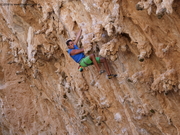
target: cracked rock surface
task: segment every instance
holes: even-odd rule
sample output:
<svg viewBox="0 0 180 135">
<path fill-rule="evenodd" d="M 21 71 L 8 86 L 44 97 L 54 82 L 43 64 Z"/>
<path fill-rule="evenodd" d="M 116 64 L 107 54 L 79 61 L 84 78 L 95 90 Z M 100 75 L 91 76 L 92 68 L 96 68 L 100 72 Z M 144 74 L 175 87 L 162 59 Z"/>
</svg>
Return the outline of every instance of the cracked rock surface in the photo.
<svg viewBox="0 0 180 135">
<path fill-rule="evenodd" d="M 180 129 L 180 43 L 180 1 L 176 0 L 86 0 L 48 0 L 44 1 L 36 0 L 1 0 L 0 11 L 0 134 L 7 135 L 117 135 L 180 135 Z M 83 31 L 78 46 L 84 48 L 86 55 L 93 53 L 97 56 L 106 57 L 110 66 L 111 71 L 117 74 L 117 78 L 107 79 L 106 73 L 99 75 L 94 65 L 84 68 L 83 72 L 79 72 L 78 67 L 79 65 L 73 61 L 67 52 L 67 47 L 65 43 L 68 39 L 75 39 L 80 27 Z M 103 65 L 99 66 L 104 69 Z"/>
</svg>

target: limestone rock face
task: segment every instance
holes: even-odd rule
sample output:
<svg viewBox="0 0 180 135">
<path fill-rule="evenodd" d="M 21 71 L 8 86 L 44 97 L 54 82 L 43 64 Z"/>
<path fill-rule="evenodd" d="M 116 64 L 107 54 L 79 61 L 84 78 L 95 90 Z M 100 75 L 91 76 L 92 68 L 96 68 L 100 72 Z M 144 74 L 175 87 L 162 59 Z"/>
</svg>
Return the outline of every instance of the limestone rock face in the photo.
<svg viewBox="0 0 180 135">
<path fill-rule="evenodd" d="M 4 135 L 109 135 L 178 135 L 180 132 L 180 45 L 180 1 L 176 0 L 66 0 L 48 0 L 44 1 L 36 0 L 2 0 L 0 7 L 0 133 Z M 75 39 L 76 35 L 80 28 L 82 29 L 82 34 L 80 42 L 78 43 L 79 47 L 84 48 L 86 55 L 93 53 L 97 56 L 106 57 L 112 73 L 117 73 L 117 78 L 107 79 L 106 73 L 99 75 L 94 65 L 84 68 L 83 72 L 78 72 L 78 64 L 73 61 L 67 52 L 67 47 L 65 43 L 67 39 Z M 100 68 L 104 69 L 103 64 Z"/>
</svg>

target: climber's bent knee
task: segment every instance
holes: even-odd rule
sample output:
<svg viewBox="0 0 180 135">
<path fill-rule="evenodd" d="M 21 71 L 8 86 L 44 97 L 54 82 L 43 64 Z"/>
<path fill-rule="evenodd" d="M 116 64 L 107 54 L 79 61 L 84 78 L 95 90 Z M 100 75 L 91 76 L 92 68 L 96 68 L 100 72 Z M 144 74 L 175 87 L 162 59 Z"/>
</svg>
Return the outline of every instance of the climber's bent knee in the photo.
<svg viewBox="0 0 180 135">
<path fill-rule="evenodd" d="M 100 62 L 103 63 L 106 61 L 106 58 L 100 58 Z"/>
<path fill-rule="evenodd" d="M 90 54 L 89 56 L 92 61 L 93 57 L 95 57 L 95 55 L 94 54 Z"/>
</svg>

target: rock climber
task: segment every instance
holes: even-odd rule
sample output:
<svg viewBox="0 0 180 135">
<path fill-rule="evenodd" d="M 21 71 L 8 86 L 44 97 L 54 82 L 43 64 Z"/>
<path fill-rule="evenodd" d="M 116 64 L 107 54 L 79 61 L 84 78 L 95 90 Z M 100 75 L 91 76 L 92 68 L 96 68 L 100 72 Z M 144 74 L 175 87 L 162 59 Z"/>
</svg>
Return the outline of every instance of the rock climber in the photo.
<svg viewBox="0 0 180 135">
<path fill-rule="evenodd" d="M 105 72 L 105 71 L 100 69 L 99 65 L 97 64 L 102 63 L 103 63 L 103 64 L 105 68 L 107 73 L 108 79 L 110 79 L 117 76 L 116 74 L 111 74 L 106 58 L 95 57 L 95 55 L 93 54 L 88 55 L 90 56 L 85 56 L 84 51 L 84 49 L 82 48 L 78 48 L 77 44 L 81 35 L 82 31 L 82 30 L 81 28 L 77 35 L 75 41 L 71 40 L 67 40 L 66 42 L 68 49 L 69 47 L 68 52 L 69 54 L 75 62 L 79 63 L 79 65 L 83 67 L 88 67 L 86 66 L 92 65 L 94 64 L 97 69 L 100 75 L 101 74 Z"/>
</svg>

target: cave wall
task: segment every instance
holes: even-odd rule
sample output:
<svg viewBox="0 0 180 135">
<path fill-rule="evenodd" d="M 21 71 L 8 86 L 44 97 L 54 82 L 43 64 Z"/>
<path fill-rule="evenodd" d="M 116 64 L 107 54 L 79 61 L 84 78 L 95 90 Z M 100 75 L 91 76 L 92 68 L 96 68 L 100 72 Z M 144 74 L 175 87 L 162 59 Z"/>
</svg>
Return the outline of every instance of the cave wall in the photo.
<svg viewBox="0 0 180 135">
<path fill-rule="evenodd" d="M 17 135 L 21 134 L 36 135 L 99 135 L 178 135 L 180 131 L 180 111 L 179 107 L 180 103 L 180 75 L 180 35 L 179 30 L 180 14 L 180 2 L 177 0 L 131 0 L 127 1 L 119 0 L 50 0 L 43 1 L 37 0 L 1 0 L 0 11 L 0 121 L 0 132 L 4 135 Z M 81 27 L 82 33 L 81 39 L 78 45 L 84 48 L 86 55 L 93 53 L 97 56 L 106 57 L 112 73 L 117 73 L 117 78 L 107 79 L 106 73 L 99 75 L 94 65 L 86 67 L 83 72 L 78 72 L 78 64 L 73 61 L 67 52 L 67 47 L 65 43 L 67 39 L 75 39 L 76 35 Z M 104 69 L 103 64 L 100 68 Z"/>
</svg>

